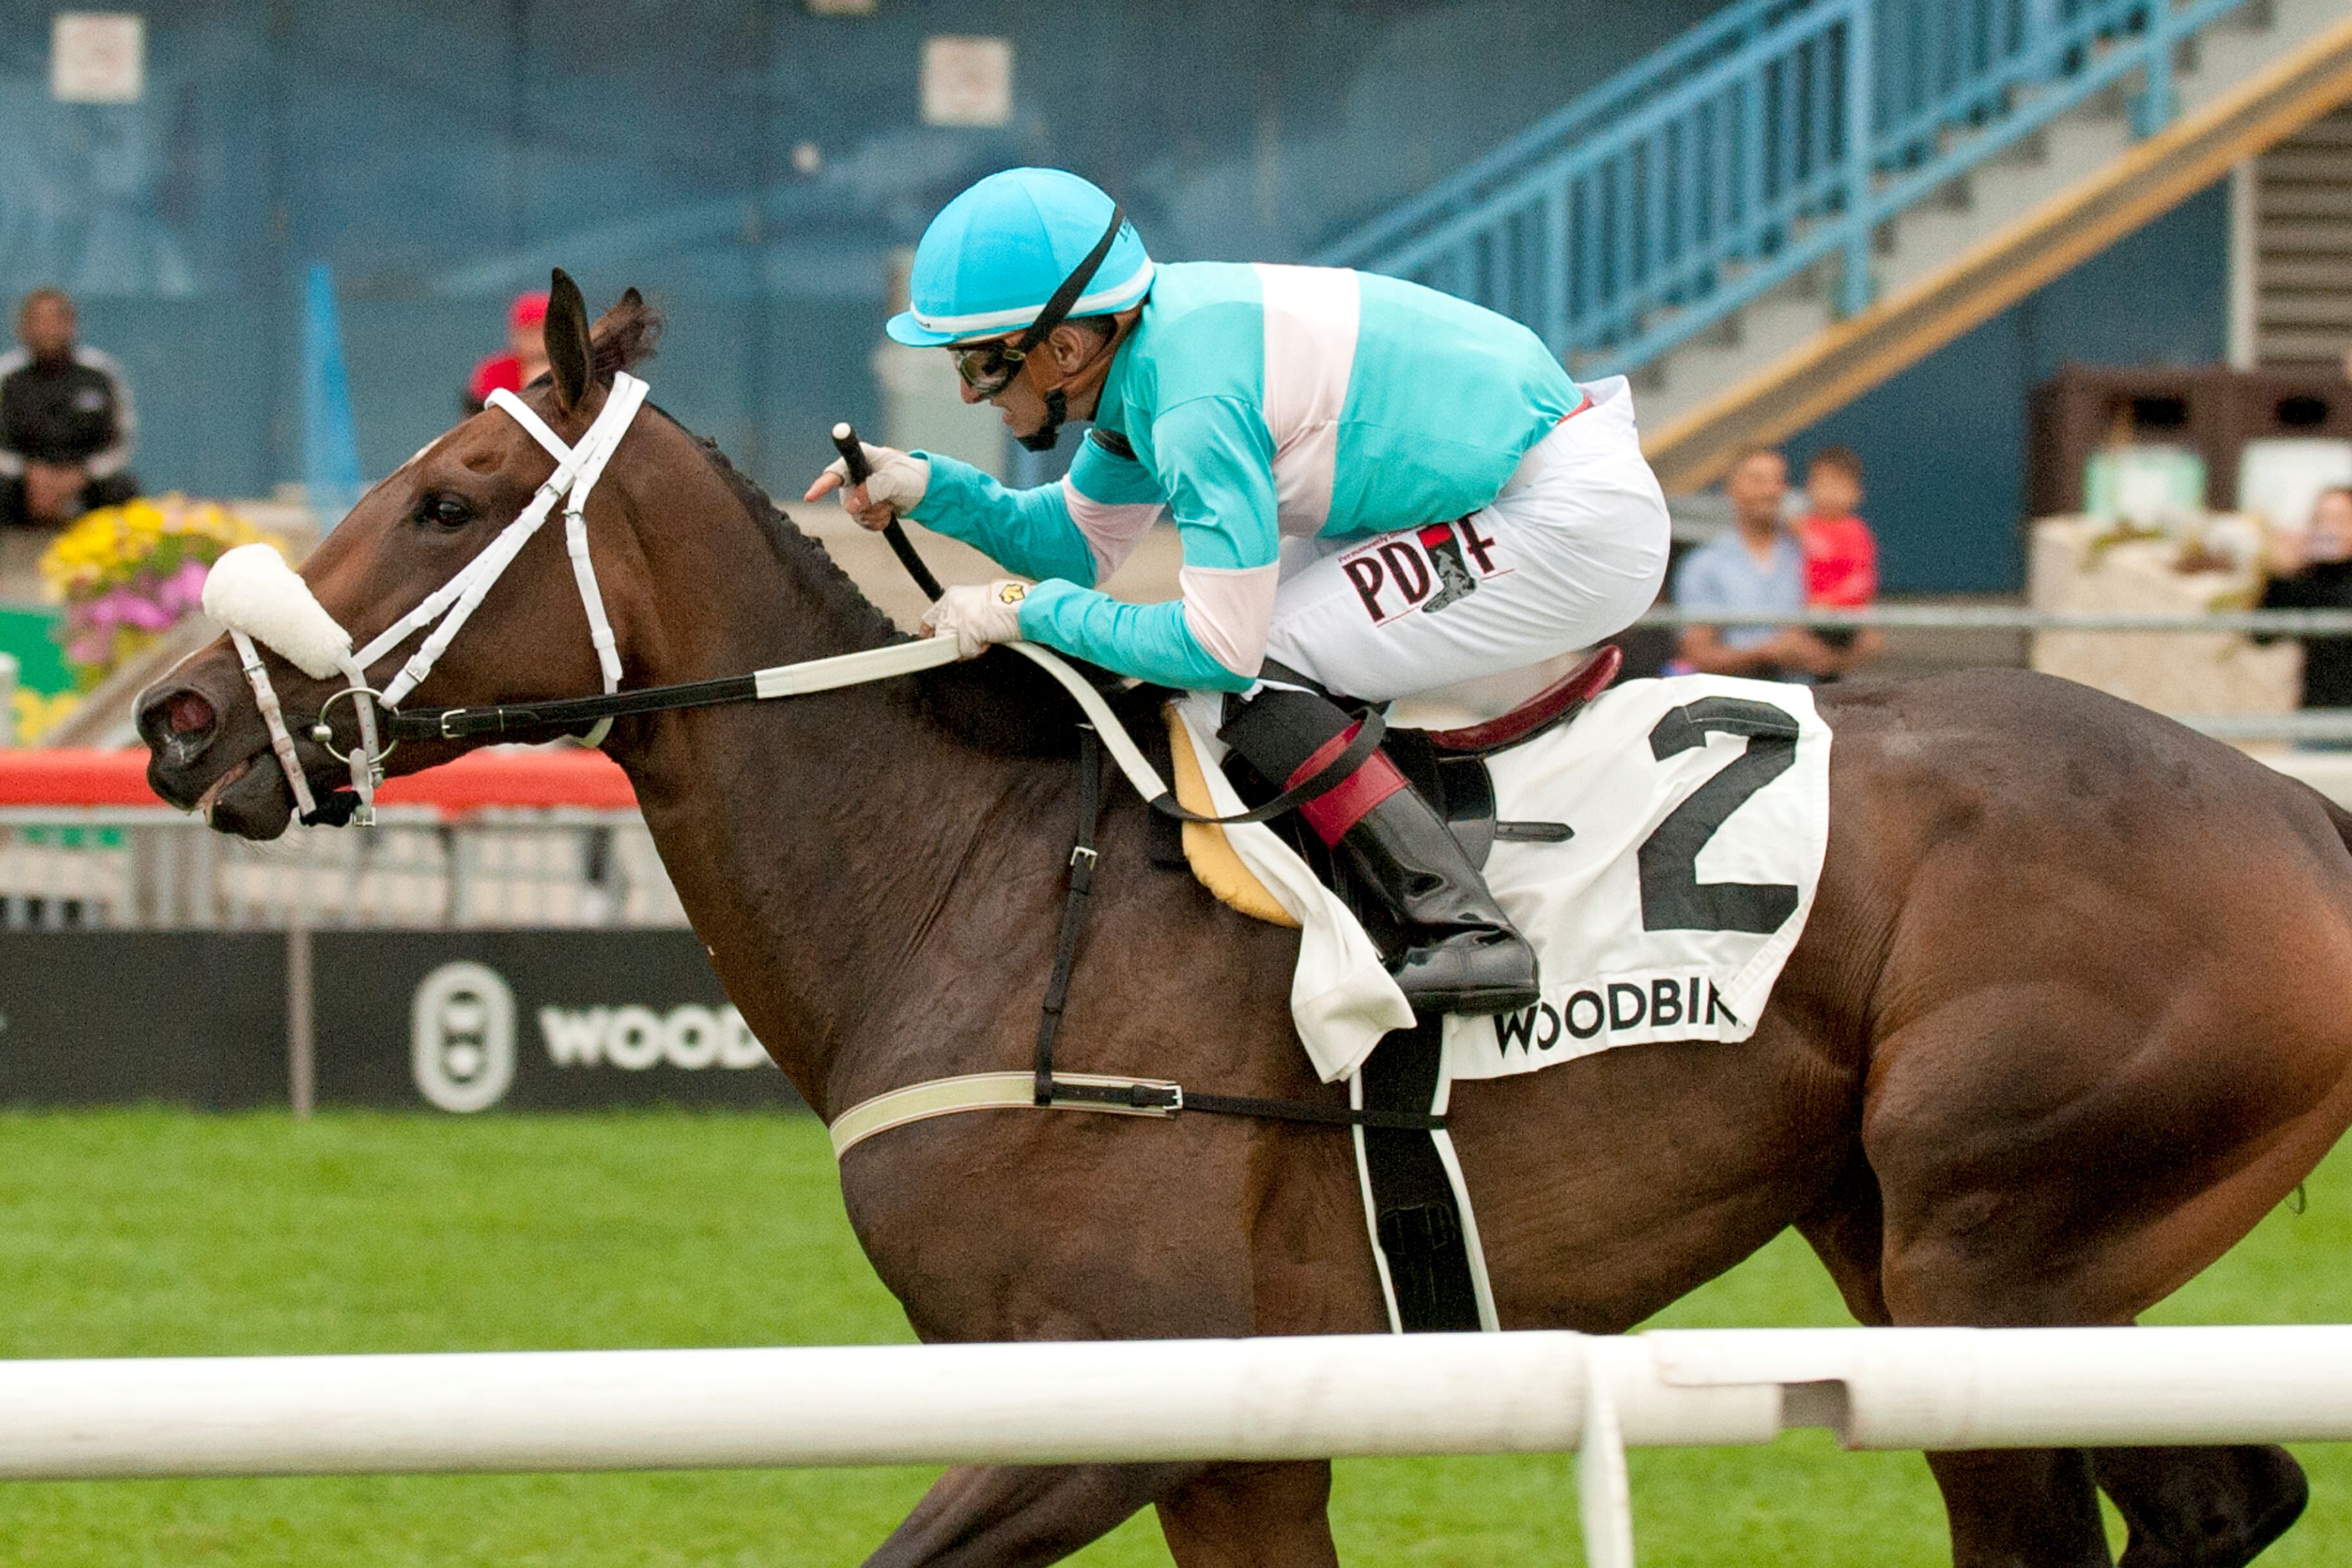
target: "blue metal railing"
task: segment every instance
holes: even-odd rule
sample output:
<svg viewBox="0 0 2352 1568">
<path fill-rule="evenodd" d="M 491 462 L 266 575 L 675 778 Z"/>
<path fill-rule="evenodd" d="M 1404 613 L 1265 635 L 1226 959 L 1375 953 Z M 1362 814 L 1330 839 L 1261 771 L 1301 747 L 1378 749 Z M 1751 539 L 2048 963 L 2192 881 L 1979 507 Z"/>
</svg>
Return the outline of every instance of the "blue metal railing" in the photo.
<svg viewBox="0 0 2352 1568">
<path fill-rule="evenodd" d="M 1524 321 L 1581 374 L 1608 374 L 1648 363 L 1817 261 L 1841 258 L 1840 309 L 1851 314 L 1869 302 L 1871 236 L 1877 226 L 2092 96 L 2137 78 L 2130 110 L 2140 135 L 2156 131 L 2173 115 L 2172 56 L 2178 44 L 2246 0 L 1741 0 L 1654 55 L 1313 258 L 1423 281 Z"/>
</svg>

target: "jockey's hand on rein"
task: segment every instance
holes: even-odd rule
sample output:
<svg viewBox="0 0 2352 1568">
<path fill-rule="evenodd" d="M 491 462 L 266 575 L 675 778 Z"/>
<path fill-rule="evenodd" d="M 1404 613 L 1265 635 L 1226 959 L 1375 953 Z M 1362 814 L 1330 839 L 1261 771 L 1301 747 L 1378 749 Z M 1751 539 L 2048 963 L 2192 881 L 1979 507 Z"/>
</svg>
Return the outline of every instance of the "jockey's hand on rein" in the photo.
<svg viewBox="0 0 2352 1568">
<path fill-rule="evenodd" d="M 814 501 L 837 489 L 842 492 L 844 509 L 862 526 L 877 531 L 918 505 L 928 489 L 929 468 L 929 460 L 895 448 L 860 442 L 871 475 L 863 486 L 849 485 L 845 460 L 835 458 L 804 493 L 804 500 Z"/>
<path fill-rule="evenodd" d="M 924 635 L 954 637 L 961 658 L 974 658 L 989 645 L 1020 639 L 1019 611 L 1027 585 L 1013 580 L 999 580 L 984 585 L 964 584 L 950 586 L 923 616 Z"/>
</svg>

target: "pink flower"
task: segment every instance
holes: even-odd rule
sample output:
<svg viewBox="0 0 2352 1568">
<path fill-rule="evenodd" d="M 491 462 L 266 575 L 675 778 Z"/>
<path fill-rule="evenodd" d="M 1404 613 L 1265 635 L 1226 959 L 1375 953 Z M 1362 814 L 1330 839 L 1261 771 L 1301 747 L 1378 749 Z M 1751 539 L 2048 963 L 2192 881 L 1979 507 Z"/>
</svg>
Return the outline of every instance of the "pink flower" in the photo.
<svg viewBox="0 0 2352 1568">
<path fill-rule="evenodd" d="M 126 592 L 121 614 L 125 624 L 142 630 L 158 632 L 167 629 L 179 618 L 179 612 L 153 601 Z"/>
<path fill-rule="evenodd" d="M 206 563 L 190 559 L 159 585 L 155 602 L 170 611 L 175 619 L 200 607 L 203 586 L 208 572 Z"/>
</svg>

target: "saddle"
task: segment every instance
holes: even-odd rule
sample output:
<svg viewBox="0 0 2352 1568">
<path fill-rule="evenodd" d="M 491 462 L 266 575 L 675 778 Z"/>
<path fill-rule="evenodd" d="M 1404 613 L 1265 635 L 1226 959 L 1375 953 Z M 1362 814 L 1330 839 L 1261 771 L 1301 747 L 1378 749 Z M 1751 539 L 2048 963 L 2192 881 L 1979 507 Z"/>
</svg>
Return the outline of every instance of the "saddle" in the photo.
<svg viewBox="0 0 2352 1568">
<path fill-rule="evenodd" d="M 1410 781 L 1438 810 L 1474 863 L 1483 867 L 1496 841 L 1560 842 L 1571 836 L 1567 824 L 1498 821 L 1486 759 L 1571 723 L 1576 714 L 1614 681 L 1623 661 L 1618 647 L 1604 644 L 1546 689 L 1496 720 L 1448 731 L 1390 729 L 1382 745 Z M 1217 826 L 1155 816 L 1154 862 L 1168 868 L 1185 866 L 1215 898 L 1242 913 L 1288 928 L 1296 923 L 1242 863 Z M 1207 814 L 1214 809 L 1184 726 L 1171 708 L 1166 719 L 1174 794 L 1186 808 Z M 1293 843 L 1319 876 L 1347 898 L 1349 889 L 1334 879 L 1328 854 L 1312 834 L 1297 831 L 1296 817 L 1285 817 L 1271 826 L 1290 834 Z M 1266 797 L 1270 788 L 1234 758 L 1228 764 L 1245 800 Z M 1377 900 L 1349 900 L 1361 917 L 1378 917 Z"/>
</svg>

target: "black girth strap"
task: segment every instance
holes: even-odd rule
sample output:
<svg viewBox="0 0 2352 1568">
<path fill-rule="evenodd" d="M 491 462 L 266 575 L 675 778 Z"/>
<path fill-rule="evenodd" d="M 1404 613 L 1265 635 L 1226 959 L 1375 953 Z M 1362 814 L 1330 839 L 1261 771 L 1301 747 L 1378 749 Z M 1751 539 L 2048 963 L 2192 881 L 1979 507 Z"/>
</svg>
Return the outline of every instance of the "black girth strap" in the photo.
<svg viewBox="0 0 2352 1568">
<path fill-rule="evenodd" d="M 1056 952 L 1041 1009 L 1034 1058 L 1034 1104 L 1043 1107 L 1057 1103 L 1084 1103 L 1277 1120 L 1333 1126 L 1429 1131 L 1445 1127 L 1443 1116 L 1382 1108 L 1355 1109 L 1258 1097 L 1208 1095 L 1144 1084 L 1082 1085 L 1057 1079 L 1054 1072 L 1054 1054 L 1097 859 L 1095 839 L 1099 819 L 1101 751 L 1099 737 L 1092 725 L 1080 725 L 1079 818 Z"/>
<path fill-rule="evenodd" d="M 1238 1096 L 1196 1095 L 1187 1092 L 1181 1109 L 1203 1112 L 1348 1127 L 1357 1126 L 1400 1131 L 1434 1131 L 1446 1127 L 1444 1116 L 1371 1108 L 1327 1107 L 1307 1102 Z"/>
</svg>

